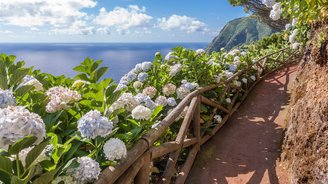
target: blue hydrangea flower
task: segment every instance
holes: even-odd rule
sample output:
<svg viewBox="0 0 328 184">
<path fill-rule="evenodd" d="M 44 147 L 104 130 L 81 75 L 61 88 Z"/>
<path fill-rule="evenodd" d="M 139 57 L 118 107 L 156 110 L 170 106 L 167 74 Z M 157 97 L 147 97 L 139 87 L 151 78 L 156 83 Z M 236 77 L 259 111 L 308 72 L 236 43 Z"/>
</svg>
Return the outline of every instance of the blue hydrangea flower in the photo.
<svg viewBox="0 0 328 184">
<path fill-rule="evenodd" d="M 176 100 L 172 97 L 168 98 L 167 101 L 168 105 L 172 107 L 177 105 Z"/>
<path fill-rule="evenodd" d="M 101 116 L 101 114 L 99 111 L 95 110 L 91 111 L 90 111 L 83 116 L 77 123 L 78 123 L 78 129 L 83 137 L 85 137 L 93 139 L 97 137 L 98 136 L 105 137 L 111 133 L 113 128 L 113 124 L 107 117 Z"/>
<path fill-rule="evenodd" d="M 148 76 L 148 74 L 143 72 L 142 72 L 140 73 L 139 73 L 138 77 L 138 81 L 142 82 L 146 80 Z"/>
</svg>

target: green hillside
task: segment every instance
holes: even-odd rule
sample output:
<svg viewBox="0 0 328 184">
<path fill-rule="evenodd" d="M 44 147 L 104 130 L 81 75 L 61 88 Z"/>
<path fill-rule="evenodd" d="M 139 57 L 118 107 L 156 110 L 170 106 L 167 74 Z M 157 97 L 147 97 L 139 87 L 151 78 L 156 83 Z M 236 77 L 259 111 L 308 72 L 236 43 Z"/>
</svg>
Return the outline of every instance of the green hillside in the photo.
<svg viewBox="0 0 328 184">
<path fill-rule="evenodd" d="M 253 17 L 245 17 L 241 18 L 235 19 L 227 23 L 224 28 L 220 31 L 219 35 L 214 38 L 212 42 L 207 49 L 208 52 L 219 51 L 220 49 L 224 47 L 225 49 L 229 50 L 234 47 L 242 44 L 252 42 L 260 39 L 266 36 L 270 35 L 276 31 L 274 30 L 266 24 L 261 22 L 257 19 Z"/>
</svg>

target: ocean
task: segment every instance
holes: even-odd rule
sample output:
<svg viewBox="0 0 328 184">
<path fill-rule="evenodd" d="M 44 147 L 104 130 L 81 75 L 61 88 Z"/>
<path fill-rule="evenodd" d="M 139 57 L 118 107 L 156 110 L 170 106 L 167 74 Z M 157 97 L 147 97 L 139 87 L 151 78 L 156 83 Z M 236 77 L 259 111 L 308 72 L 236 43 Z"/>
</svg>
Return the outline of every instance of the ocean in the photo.
<svg viewBox="0 0 328 184">
<path fill-rule="evenodd" d="M 209 43 L 0 43 L 0 53 L 5 53 L 8 55 L 17 55 L 17 61 L 24 60 L 27 66 L 34 66 L 35 69 L 39 69 L 43 72 L 50 73 L 54 75 L 65 75 L 71 77 L 75 76 L 76 72 L 71 70 L 80 63 L 87 57 L 97 60 L 103 60 L 103 66 L 108 66 L 110 70 L 105 74 L 105 78 L 110 77 L 117 81 L 126 73 L 132 69 L 136 64 L 145 61 L 152 61 L 156 52 L 160 52 L 164 56 L 173 48 L 177 46 L 182 46 L 191 49 L 205 49 Z"/>
</svg>

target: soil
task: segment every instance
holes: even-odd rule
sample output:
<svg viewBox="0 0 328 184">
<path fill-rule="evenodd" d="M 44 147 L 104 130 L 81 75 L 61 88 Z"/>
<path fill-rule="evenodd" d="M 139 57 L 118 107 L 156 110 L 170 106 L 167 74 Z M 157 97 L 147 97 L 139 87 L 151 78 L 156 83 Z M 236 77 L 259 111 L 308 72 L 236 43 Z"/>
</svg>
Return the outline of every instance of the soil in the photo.
<svg viewBox="0 0 328 184">
<path fill-rule="evenodd" d="M 190 172 L 186 183 L 191 184 L 260 184 L 290 184 L 290 178 L 289 173 L 286 168 L 286 163 L 280 161 L 281 147 L 284 135 L 288 105 L 290 100 L 289 94 L 290 84 L 294 80 L 297 67 L 295 64 L 278 71 L 270 74 L 256 86 L 238 110 L 215 136 L 202 147 Z"/>
</svg>

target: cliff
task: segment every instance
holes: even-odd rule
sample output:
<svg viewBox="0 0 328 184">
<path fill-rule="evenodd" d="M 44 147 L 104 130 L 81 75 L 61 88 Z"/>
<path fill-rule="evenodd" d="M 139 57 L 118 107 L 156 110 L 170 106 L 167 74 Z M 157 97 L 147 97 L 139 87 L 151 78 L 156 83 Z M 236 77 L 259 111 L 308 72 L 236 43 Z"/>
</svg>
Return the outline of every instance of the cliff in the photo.
<svg viewBox="0 0 328 184">
<path fill-rule="evenodd" d="M 220 32 L 218 36 L 216 36 L 208 47 L 207 50 L 209 52 L 218 51 L 222 48 L 229 50 L 234 47 L 242 44 L 256 41 L 266 36 L 270 35 L 276 31 L 271 28 L 266 24 L 251 16 L 250 17 L 246 17 L 235 19 L 227 23 L 224 27 Z"/>
</svg>

